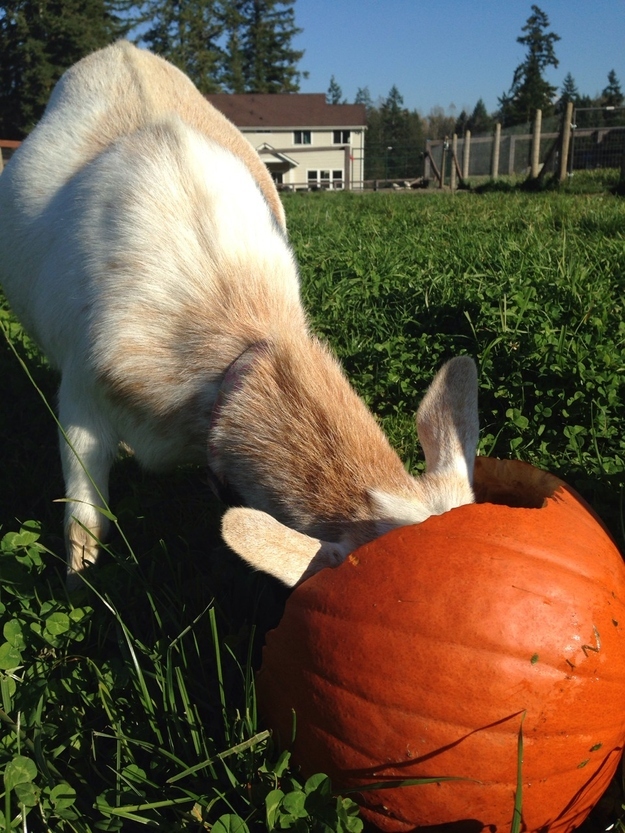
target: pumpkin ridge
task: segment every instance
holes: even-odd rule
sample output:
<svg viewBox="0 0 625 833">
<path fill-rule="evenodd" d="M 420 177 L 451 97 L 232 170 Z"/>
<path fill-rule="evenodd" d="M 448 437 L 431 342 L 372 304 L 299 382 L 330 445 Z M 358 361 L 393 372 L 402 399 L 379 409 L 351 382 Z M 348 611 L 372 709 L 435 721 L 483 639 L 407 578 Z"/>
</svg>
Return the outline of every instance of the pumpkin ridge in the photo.
<svg viewBox="0 0 625 833">
<path fill-rule="evenodd" d="M 381 761 L 375 764 L 371 761 L 371 755 L 355 744 L 352 738 L 341 737 L 338 742 L 341 747 L 347 747 L 360 755 L 369 762 L 366 767 L 362 766 L 342 771 L 343 782 L 358 782 L 357 786 L 367 786 L 372 783 L 398 780 L 410 778 L 440 778 L 442 784 L 444 779 L 450 778 L 473 782 L 482 786 L 501 786 L 501 782 L 493 778 L 478 777 L 481 773 L 458 773 L 442 772 L 435 767 L 433 772 L 429 771 L 436 762 L 436 758 L 448 751 L 448 747 L 441 747 L 427 751 L 415 757 L 392 761 Z M 479 734 L 482 739 L 493 733 L 498 737 L 509 741 L 510 748 L 507 755 L 511 767 L 516 767 L 517 755 L 517 728 L 509 729 L 509 722 L 519 714 L 515 713 L 495 721 L 489 726 L 477 729 L 452 723 L 447 724 L 453 729 L 458 728 L 467 732 L 455 740 L 451 745 L 459 745 L 473 735 Z M 531 770 L 523 779 L 523 786 L 530 788 L 536 779 L 532 772 L 532 750 L 538 745 L 533 737 L 525 737 L 526 750 L 524 762 L 526 770 Z M 336 747 L 337 737 L 320 725 L 310 722 L 309 725 L 316 739 L 324 740 L 328 748 Z M 550 769 L 546 777 L 557 777 L 579 772 L 579 764 L 571 762 L 566 768 Z M 589 777 L 583 786 L 592 780 L 598 770 L 589 767 L 587 770 Z M 624 747 L 616 745 L 609 753 L 620 753 Z M 498 726 L 506 727 L 506 732 L 496 732 Z M 418 767 L 423 771 L 416 773 L 407 771 Z M 469 762 L 469 767 L 478 766 L 473 762 Z M 592 738 L 590 738 L 588 749 L 592 746 Z M 409 785 L 422 787 L 428 785 Z M 446 721 L 440 721 L 444 726 Z"/>
<path fill-rule="evenodd" d="M 376 764 L 371 763 L 371 754 L 364 751 L 351 740 L 343 737 L 338 742 L 341 747 L 346 747 L 359 754 L 369 762 L 367 766 L 355 767 L 350 770 L 343 770 L 341 783 L 356 787 L 411 778 L 440 778 L 441 780 L 430 785 L 409 785 L 398 789 L 441 785 L 447 779 L 474 783 L 482 787 L 492 786 L 502 788 L 501 781 L 494 778 L 477 777 L 481 774 L 470 772 L 464 774 L 445 772 L 436 769 L 429 771 L 439 755 L 443 755 L 449 749 L 442 747 L 426 752 L 420 756 L 394 761 L 380 762 Z M 526 738 L 526 752 L 524 758 L 525 771 L 530 770 L 523 779 L 523 787 L 530 789 L 537 779 L 532 773 L 532 747 L 537 746 L 533 738 Z M 317 739 L 325 740 L 327 748 L 336 747 L 337 737 L 319 725 L 310 723 L 312 731 Z M 565 768 L 550 769 L 546 775 L 542 773 L 540 780 L 578 773 L 580 769 L 579 764 L 573 762 Z M 516 747 L 517 733 L 516 729 L 496 736 L 503 737 L 510 741 L 509 759 L 511 767 L 516 767 L 517 753 Z M 491 733 L 495 725 L 470 731 L 458 738 L 452 745 L 459 745 L 472 735 L 479 733 L 482 738 Z M 601 760 L 596 765 L 587 769 L 588 777 L 578 789 L 583 790 L 592 782 L 601 769 Z M 623 746 L 616 745 L 609 751 L 608 756 L 623 752 Z M 507 724 L 515 714 L 495 722 L 497 724 Z M 413 768 L 422 769 L 419 773 L 409 772 Z M 477 766 L 474 762 L 469 762 L 470 767 Z"/>
<path fill-rule="evenodd" d="M 460 730 L 467 733 L 460 740 L 479 733 L 481 737 L 491 735 L 499 739 L 509 736 L 514 740 L 510 741 L 516 744 L 517 729 L 511 730 L 506 725 L 521 712 L 530 710 L 530 705 L 514 705 L 515 711 L 492 719 L 488 725 L 477 729 L 471 724 L 464 721 L 447 719 L 430 713 L 427 722 L 443 727 L 448 727 L 453 730 Z M 347 692 L 341 683 L 335 683 L 316 672 L 310 676 L 315 676 L 332 686 L 340 689 L 343 700 L 351 698 L 364 702 L 373 707 L 383 706 L 386 711 L 402 716 L 410 717 L 412 712 L 409 708 L 382 698 L 379 691 L 375 691 L 375 696 L 365 696 L 352 688 Z M 608 723 L 594 725 L 592 734 L 580 738 L 580 746 L 590 748 L 596 744 L 598 737 L 612 735 L 614 728 L 613 720 Z M 536 727 L 531 726 L 525 736 L 526 753 L 530 753 L 537 740 L 530 734 Z M 565 735 L 561 730 L 548 732 L 541 730 L 541 737 L 557 738 Z M 309 725 L 314 726 L 316 733 L 323 733 L 334 739 L 332 735 L 320 725 L 309 720 Z M 357 751 L 363 752 L 357 746 L 341 737 L 340 742 Z M 563 770 L 556 771 L 552 774 L 574 771 L 578 767 L 577 763 Z M 398 762 L 381 765 L 380 766 L 398 766 Z M 422 756 L 417 756 L 412 762 L 416 765 Z M 602 747 L 611 741 L 601 741 Z M 426 752 L 425 756 L 431 756 L 433 752 Z M 408 765 L 409 760 L 399 762 Z"/>
<path fill-rule="evenodd" d="M 319 738 L 323 737 L 328 739 L 331 743 L 326 743 L 328 747 L 335 745 L 337 739 L 326 729 L 320 725 L 309 722 L 312 732 Z M 353 739 L 342 738 L 338 741 L 342 747 L 346 747 L 360 755 L 366 760 L 370 762 L 370 756 L 366 750 L 355 744 Z M 353 780 L 358 777 L 345 772 L 344 775 L 345 779 Z M 381 763 L 377 766 L 381 768 L 393 766 L 393 764 L 387 763 Z M 371 776 L 371 779 L 374 780 L 376 776 Z M 296 736 L 296 744 L 297 742 L 297 734 Z"/>
<path fill-rule="evenodd" d="M 357 746 L 351 738 L 341 737 L 338 741 L 341 747 L 346 747 L 361 755 L 367 762 L 367 766 L 356 767 L 351 770 L 343 770 L 342 775 L 344 781 L 358 782 L 357 786 L 367 786 L 372 783 L 397 780 L 416 777 L 445 779 L 454 778 L 486 784 L 497 784 L 495 780 L 477 778 L 472 775 L 464 775 L 436 772 L 432 774 L 425 772 L 417 774 L 405 774 L 408 769 L 419 767 L 429 769 L 428 765 L 440 754 L 444 753 L 445 749 L 435 749 L 413 759 L 409 758 L 395 761 L 381 761 L 377 763 L 372 762 L 370 753 Z M 336 745 L 337 739 L 330 731 L 317 724 L 308 723 L 317 739 L 327 738 L 326 744 L 329 748 Z M 516 732 L 510 732 L 511 758 L 516 760 Z M 475 732 L 474 729 L 457 739 L 456 743 L 460 743 Z M 387 772 L 379 772 L 370 770 L 384 770 Z M 463 730 L 469 728 L 462 726 Z"/>
<path fill-rule="evenodd" d="M 533 649 L 532 643 L 506 643 L 504 652 L 501 643 L 497 647 L 495 638 L 492 644 L 488 643 L 484 634 L 477 635 L 463 631 L 455 631 L 453 638 L 443 638 L 435 631 L 431 631 L 424 627 L 418 627 L 422 623 L 408 620 L 412 626 L 408 628 L 401 628 L 401 621 L 395 620 L 391 625 L 378 621 L 369 615 L 358 618 L 351 617 L 351 610 L 341 615 L 330 613 L 323 609 L 308 607 L 309 614 L 325 617 L 340 624 L 358 628 L 364 642 L 369 631 L 378 632 L 386 632 L 394 636 L 400 636 L 417 641 L 424 638 L 439 645 L 446 645 L 462 649 L 468 649 L 481 654 L 499 655 L 526 665 L 533 655 L 540 652 L 539 648 Z M 587 669 L 594 673 L 587 662 L 582 662 L 563 668 L 562 664 L 567 662 L 567 654 L 563 647 L 562 653 L 553 658 L 546 659 L 543 652 L 540 659 L 540 669 L 548 668 L 554 670 L 561 677 L 566 678 L 565 672 L 574 673 L 578 676 L 585 675 Z M 569 600 L 560 598 L 550 599 L 545 595 L 547 605 L 565 605 Z M 526 592 L 541 597 L 538 593 L 530 589 L 509 585 L 522 593 Z M 601 674 L 607 683 L 612 679 L 608 670 Z M 321 679 L 339 685 L 336 681 L 329 677 L 319 675 Z M 583 581 L 589 581 L 583 574 L 573 573 Z M 577 606 L 574 599 L 570 599 L 573 614 Z M 427 603 L 422 599 L 413 602 L 427 607 Z M 592 634 L 589 630 L 588 639 L 592 639 Z M 581 641 L 577 649 L 582 650 Z"/>
<path fill-rule="evenodd" d="M 533 651 L 526 645 L 518 645 L 518 654 L 511 653 L 513 646 L 507 644 L 504 652 L 500 644 L 488 644 L 483 641 L 475 642 L 468 639 L 459 639 L 459 634 L 455 635 L 454 639 L 441 637 L 434 633 L 423 629 L 415 628 L 409 631 L 375 622 L 370 622 L 371 631 L 381 632 L 387 632 L 415 638 L 415 642 L 426 637 L 429 643 L 435 643 L 440 646 L 449 646 L 459 649 L 471 649 L 472 652 L 486 655 L 501 656 L 514 662 L 518 662 L 521 666 L 527 666 L 531 661 L 531 657 L 539 651 Z M 556 665 L 552 659 L 545 659 L 544 654 L 540 657 L 540 670 L 549 669 L 556 672 L 559 681 L 566 681 L 568 674 L 574 673 L 580 677 L 588 663 L 571 666 L 563 669 L 562 664 L 567 662 L 564 652 L 556 658 L 560 665 Z M 342 685 L 338 678 L 334 679 L 326 674 L 321 674 L 319 670 L 312 671 L 308 669 L 307 673 L 338 687 Z M 609 674 L 601 674 L 608 683 L 611 679 Z M 350 666 L 346 663 L 343 671 Z"/>
</svg>

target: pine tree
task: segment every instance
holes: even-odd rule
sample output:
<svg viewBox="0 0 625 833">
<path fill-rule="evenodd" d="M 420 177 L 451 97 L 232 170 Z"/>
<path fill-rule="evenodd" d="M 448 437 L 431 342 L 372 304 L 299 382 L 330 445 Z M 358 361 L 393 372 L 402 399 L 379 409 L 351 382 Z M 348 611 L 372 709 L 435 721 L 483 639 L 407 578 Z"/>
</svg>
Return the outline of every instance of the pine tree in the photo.
<svg viewBox="0 0 625 833">
<path fill-rule="evenodd" d="M 473 135 L 482 135 L 491 133 L 494 127 L 494 120 L 487 110 L 484 102 L 481 97 L 476 104 L 471 115 L 468 120 L 467 128 L 470 129 Z"/>
<path fill-rule="evenodd" d="M 611 70 L 608 75 L 608 84 L 601 93 L 601 106 L 606 107 L 620 107 L 623 103 L 624 97 L 615 70 Z"/>
<path fill-rule="evenodd" d="M 580 100 L 580 95 L 576 84 L 572 75 L 569 71 L 564 78 L 559 99 L 555 107 L 555 111 L 557 114 L 561 114 L 565 112 L 567 104 L 571 101 L 575 107 Z"/>
<path fill-rule="evenodd" d="M 367 111 L 373 107 L 373 102 L 368 86 L 366 86 L 363 88 L 358 87 L 354 101 L 355 104 L 364 104 Z"/>
<path fill-rule="evenodd" d="M 409 141 L 409 113 L 403 106 L 404 100 L 396 85 L 393 85 L 387 97 L 382 104 L 380 110 L 380 138 L 382 142 L 382 150 L 384 157 L 385 178 L 395 179 L 406 175 L 405 170 L 406 166 L 405 162 Z"/>
<path fill-rule="evenodd" d="M 403 107 L 403 98 L 394 85 L 386 99 L 376 106 L 373 102 L 368 87 L 358 88 L 354 104 L 365 104 L 367 117 L 367 129 L 365 135 L 365 180 L 411 179 L 423 174 L 423 149 L 425 141 L 425 126 L 423 120 L 417 111 L 409 111 Z"/>
<path fill-rule="evenodd" d="M 297 92 L 299 88 L 299 79 L 308 75 L 297 70 L 297 64 L 305 52 L 293 48 L 292 43 L 293 38 L 302 31 L 296 26 L 293 6 L 296 0 L 244 0 L 241 4 L 242 35 L 241 42 L 243 71 L 246 91 L 261 93 L 276 93 Z"/>
<path fill-rule="evenodd" d="M 382 150 L 381 125 L 380 111 L 377 107 L 371 106 L 367 111 L 367 129 L 365 132 L 365 169 L 364 178 L 368 180 L 382 179 L 385 175 L 384 162 L 384 154 Z"/>
<path fill-rule="evenodd" d="M 539 107 L 545 115 L 551 110 L 552 100 L 557 90 L 544 79 L 543 72 L 549 66 L 557 67 L 559 63 L 555 55 L 554 45 L 560 38 L 556 33 L 546 31 L 549 26 L 548 16 L 536 5 L 531 5 L 532 13 L 522 29 L 526 34 L 518 37 L 517 42 L 527 47 L 526 59 L 516 68 L 509 93 L 504 95 L 499 99 L 502 119 L 505 125 L 522 123 L 531 121 Z"/>
<path fill-rule="evenodd" d="M 600 99 L 600 105 L 606 109 L 603 115 L 603 119 L 606 126 L 613 126 L 622 122 L 622 118 L 619 113 L 614 113 L 613 108 L 618 108 L 622 106 L 624 98 L 615 70 L 611 70 L 608 75 L 608 85 L 603 89 Z"/>
<path fill-rule="evenodd" d="M 151 8 L 152 25 L 141 38 L 151 50 L 166 58 L 188 75 L 202 93 L 218 92 L 220 88 L 218 78 L 222 65 L 222 52 L 218 45 L 218 41 L 224 31 L 224 21 L 216 0 L 153 0 Z"/>
<path fill-rule="evenodd" d="M 336 80 L 334 75 L 331 75 L 330 83 L 326 95 L 326 100 L 328 104 L 336 105 L 341 103 L 342 96 L 343 96 L 341 87 Z M 342 103 L 346 103 L 344 99 Z"/>
<path fill-rule="evenodd" d="M 568 72 L 564 79 L 561 91 L 561 101 L 568 102 L 577 102 L 580 97 L 578 89 L 572 74 Z"/>
<path fill-rule="evenodd" d="M 236 94 L 245 93 L 245 81 L 243 65 L 243 56 L 241 44 L 243 20 L 242 7 L 242 0 L 230 0 L 226 4 L 224 15 L 224 27 L 227 43 L 222 59 L 221 83 L 225 91 Z"/>
<path fill-rule="evenodd" d="M 465 133 L 468 128 L 469 116 L 465 109 L 462 109 L 461 113 L 456 120 L 454 128 L 454 133 L 461 137 L 464 137 Z"/>
<path fill-rule="evenodd" d="M 65 69 L 91 52 L 111 42 L 125 32 L 127 27 L 117 18 L 113 5 L 105 0 L 10 0 L 0 3 L 0 138 L 22 139 L 34 126 L 41 116 L 54 85 Z"/>
</svg>

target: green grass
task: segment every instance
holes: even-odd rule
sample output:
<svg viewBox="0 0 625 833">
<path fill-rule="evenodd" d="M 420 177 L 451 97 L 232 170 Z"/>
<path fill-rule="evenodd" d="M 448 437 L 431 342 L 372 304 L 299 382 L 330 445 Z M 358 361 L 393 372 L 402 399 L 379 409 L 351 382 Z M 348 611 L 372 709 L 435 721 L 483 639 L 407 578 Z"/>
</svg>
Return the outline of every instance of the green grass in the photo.
<svg viewBox="0 0 625 833">
<path fill-rule="evenodd" d="M 342 199 L 291 197 L 286 201 L 290 230 L 300 260 L 306 300 L 318 330 L 332 342 L 359 391 L 382 420 L 391 439 L 412 468 L 420 463 L 411 417 L 436 367 L 451 356 L 466 352 L 478 360 L 480 379 L 481 452 L 486 454 L 518 457 L 550 470 L 570 481 L 601 513 L 622 545 L 620 496 L 624 485 L 625 363 L 625 206 L 621 199 L 607 195 L 495 193 L 483 195 L 343 195 Z"/>
<path fill-rule="evenodd" d="M 141 472 L 130 458 L 117 464 L 111 486 L 111 507 L 119 523 L 87 589 L 68 598 L 63 584 L 62 488 L 55 425 L 36 388 L 53 404 L 57 380 L 4 307 L 0 317 L 34 381 L 25 373 L 9 346 L 0 338 L 1 537 L 0 638 L 0 771 L 6 771 L 0 793 L 0 829 L 21 829 L 24 814 L 29 830 L 203 830 L 208 822 L 216 832 L 269 829 L 358 831 L 352 803 L 335 797 L 322 777 L 304 784 L 273 745 L 256 713 L 252 681 L 266 630 L 278 623 L 286 592 L 269 578 L 249 572 L 219 541 L 221 507 L 211 498 L 202 472 L 188 468 L 160 478 Z M 298 194 L 285 196 L 290 233 L 300 263 L 304 296 L 317 330 L 332 343 L 359 391 L 376 413 L 411 471 L 422 465 L 412 420 L 420 398 L 440 362 L 461 352 L 475 356 L 480 370 L 481 453 L 528 460 L 563 477 L 584 495 L 604 519 L 622 548 L 625 541 L 622 505 L 625 477 L 625 323 L 625 202 L 604 191 L 584 194 L 581 184 L 543 193 L 375 194 Z"/>
</svg>

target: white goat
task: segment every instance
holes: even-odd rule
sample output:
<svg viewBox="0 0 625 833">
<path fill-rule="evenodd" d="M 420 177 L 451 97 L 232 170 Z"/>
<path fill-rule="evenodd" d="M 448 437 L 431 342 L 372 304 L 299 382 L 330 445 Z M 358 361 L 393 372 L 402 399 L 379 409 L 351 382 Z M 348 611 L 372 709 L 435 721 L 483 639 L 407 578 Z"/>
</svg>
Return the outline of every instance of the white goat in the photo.
<svg viewBox="0 0 625 833">
<path fill-rule="evenodd" d="M 269 174 L 251 146 L 230 122 L 209 105 L 184 74 L 163 60 L 122 41 L 77 63 L 58 82 L 41 122 L 16 153 L 0 178 L 0 279 L 13 310 L 61 374 L 58 415 L 67 438 L 59 441 L 66 487 L 66 534 L 70 579 L 95 559 L 108 522 L 98 508 L 107 500 L 109 472 L 120 442 L 127 444 L 146 468 L 161 468 L 187 462 L 207 463 L 217 481 L 230 485 L 249 509 L 230 509 L 223 522 L 224 539 L 251 564 L 291 585 L 321 568 L 339 563 L 351 550 L 392 527 L 416 522 L 473 500 L 471 481 L 478 430 L 476 372 L 470 358 L 455 358 L 441 369 L 418 411 L 418 428 L 429 472 L 417 480 L 408 475 L 365 405 L 356 395 L 329 351 L 312 335 L 300 299 L 297 268 L 286 239 L 283 209 Z"/>
</svg>

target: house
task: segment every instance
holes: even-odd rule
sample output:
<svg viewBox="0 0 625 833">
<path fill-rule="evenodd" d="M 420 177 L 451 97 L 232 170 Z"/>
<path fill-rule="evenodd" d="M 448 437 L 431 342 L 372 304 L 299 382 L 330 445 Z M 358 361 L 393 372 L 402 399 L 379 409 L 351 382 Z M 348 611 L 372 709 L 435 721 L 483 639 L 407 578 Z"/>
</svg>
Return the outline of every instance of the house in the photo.
<svg viewBox="0 0 625 833">
<path fill-rule="evenodd" d="M 366 112 L 363 104 L 328 104 L 324 93 L 306 94 L 210 94 L 205 97 L 238 127 L 255 148 L 270 171 L 277 186 L 286 189 L 362 189 L 364 174 L 364 134 L 366 127 Z"/>
</svg>

